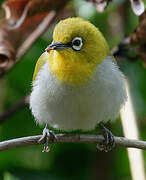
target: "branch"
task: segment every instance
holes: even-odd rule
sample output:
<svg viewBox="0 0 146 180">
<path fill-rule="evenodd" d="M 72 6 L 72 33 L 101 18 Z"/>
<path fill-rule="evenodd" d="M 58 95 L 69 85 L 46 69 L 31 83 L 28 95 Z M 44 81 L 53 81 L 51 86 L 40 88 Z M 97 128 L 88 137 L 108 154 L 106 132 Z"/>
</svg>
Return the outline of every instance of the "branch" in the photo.
<svg viewBox="0 0 146 180">
<path fill-rule="evenodd" d="M 58 140 L 54 142 L 50 141 L 49 143 L 70 143 L 93 143 L 91 144 L 101 143 L 104 139 L 102 135 L 98 135 L 80 134 L 58 134 L 56 135 Z M 18 147 L 43 144 L 44 143 L 39 143 L 38 141 L 42 136 L 43 135 L 39 135 L 35 136 L 31 136 L 14 139 L 1 142 L 0 143 L 0 151 L 2 151 L 10 149 L 17 147 Z M 121 146 L 129 148 L 136 148 L 146 150 L 146 141 L 135 140 L 133 139 L 129 139 L 122 137 L 114 137 L 115 139 L 115 144 Z"/>
<path fill-rule="evenodd" d="M 27 106 L 29 102 L 29 93 L 26 97 L 25 95 L 25 98 L 24 98 L 15 104 L 10 107 L 4 112 L 0 114 L 0 123 L 5 122 L 3 121 L 7 120 L 7 118 L 14 114 L 14 113 L 19 112 L 19 111 Z"/>
</svg>

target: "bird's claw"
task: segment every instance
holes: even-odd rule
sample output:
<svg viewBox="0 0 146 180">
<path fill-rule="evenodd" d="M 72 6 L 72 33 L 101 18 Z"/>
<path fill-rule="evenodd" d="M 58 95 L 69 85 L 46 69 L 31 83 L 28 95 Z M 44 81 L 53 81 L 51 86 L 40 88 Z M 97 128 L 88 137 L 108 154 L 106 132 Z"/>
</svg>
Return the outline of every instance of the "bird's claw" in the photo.
<svg viewBox="0 0 146 180">
<path fill-rule="evenodd" d="M 104 137 L 104 141 L 101 143 L 97 144 L 97 148 L 101 151 L 107 152 L 112 150 L 114 148 L 115 144 L 114 136 L 113 135 L 111 131 L 107 129 L 104 125 L 100 123 L 99 126 L 102 131 Z"/>
<path fill-rule="evenodd" d="M 50 147 L 48 145 L 50 141 L 52 142 L 57 141 L 57 137 L 55 133 L 54 132 L 49 130 L 48 127 L 48 125 L 46 125 L 43 131 L 43 135 L 42 136 L 38 141 L 39 143 L 43 143 L 44 141 L 44 148 L 42 152 L 50 152 Z"/>
</svg>

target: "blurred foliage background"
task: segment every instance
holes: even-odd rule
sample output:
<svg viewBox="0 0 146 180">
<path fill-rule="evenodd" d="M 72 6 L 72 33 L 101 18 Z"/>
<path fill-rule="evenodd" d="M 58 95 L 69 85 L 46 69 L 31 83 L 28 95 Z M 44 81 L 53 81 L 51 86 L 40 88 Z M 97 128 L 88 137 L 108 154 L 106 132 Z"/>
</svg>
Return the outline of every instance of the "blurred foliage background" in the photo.
<svg viewBox="0 0 146 180">
<path fill-rule="evenodd" d="M 8 151 L 0 152 L 0 179 L 5 180 L 54 180 L 97 180 L 95 179 L 104 180 L 130 180 L 131 178 L 128 158 L 126 149 L 117 147 L 108 153 L 100 152 L 97 150 L 95 145 L 81 144 L 61 144 L 57 145 L 51 145 L 51 153 L 41 153 L 43 146 L 33 146 L 13 149 Z M 73 16 L 79 16 L 90 21 L 101 30 L 108 41 L 111 49 L 120 42 L 121 39 L 133 32 L 138 22 L 138 18 L 132 11 L 129 2 L 121 0 L 113 0 L 102 14 L 97 13 L 96 9 L 90 4 L 82 0 L 72 0 L 68 6 L 75 9 Z M 10 106 L 22 98 L 31 91 L 31 84 L 32 76 L 36 61 L 43 52 L 46 47 L 52 40 L 52 33 L 54 25 L 36 41 L 18 64 L 0 81 L 0 111 L 3 112 Z M 138 123 L 141 139 L 146 139 L 146 78 L 146 69 L 144 68 L 140 59 L 139 60 L 132 62 L 124 58 L 120 60 L 121 62 L 121 69 L 128 78 L 130 82 L 131 92 Z M 4 123 L 0 124 L 0 141 L 25 136 L 41 134 L 43 128 L 36 125 L 29 109 L 29 106 L 9 118 Z M 116 122 L 110 125 L 112 132 L 117 136 L 123 136 L 120 118 Z M 144 152 L 144 159 L 146 163 L 146 152 Z"/>
</svg>

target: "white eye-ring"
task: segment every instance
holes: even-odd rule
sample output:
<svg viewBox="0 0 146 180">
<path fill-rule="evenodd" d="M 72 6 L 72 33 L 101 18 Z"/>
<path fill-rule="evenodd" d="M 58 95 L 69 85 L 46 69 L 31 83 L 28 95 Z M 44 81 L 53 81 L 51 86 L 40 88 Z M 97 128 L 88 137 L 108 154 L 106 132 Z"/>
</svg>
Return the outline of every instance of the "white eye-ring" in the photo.
<svg viewBox="0 0 146 180">
<path fill-rule="evenodd" d="M 81 37 L 75 37 L 72 41 L 72 48 L 77 51 L 81 50 L 82 46 L 83 46 L 83 42 Z"/>
</svg>

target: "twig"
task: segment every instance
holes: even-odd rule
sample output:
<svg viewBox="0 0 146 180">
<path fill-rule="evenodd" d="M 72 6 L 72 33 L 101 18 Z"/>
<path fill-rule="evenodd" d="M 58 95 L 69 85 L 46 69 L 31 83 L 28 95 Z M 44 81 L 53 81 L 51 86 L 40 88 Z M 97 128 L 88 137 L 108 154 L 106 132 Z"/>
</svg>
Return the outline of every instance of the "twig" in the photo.
<svg viewBox="0 0 146 180">
<path fill-rule="evenodd" d="M 26 107 L 29 101 L 29 95 L 27 95 L 27 96 L 18 102 L 7 109 L 4 113 L 0 114 L 0 123 L 4 122 L 6 120 L 8 120 L 6 119 L 15 113 Z"/>
<path fill-rule="evenodd" d="M 103 141 L 103 137 L 102 135 L 98 135 L 80 134 L 57 134 L 57 141 L 54 142 L 50 141 L 50 145 L 52 143 L 94 143 L 92 144 L 100 143 Z M 19 138 L 5 141 L 1 142 L 0 143 L 0 151 L 2 151 L 10 149 L 17 147 L 18 147 L 43 144 L 44 143 L 39 143 L 38 141 L 41 137 L 41 135 L 36 135 L 38 136 L 32 136 Z M 115 139 L 115 144 L 118 145 L 125 147 L 132 148 L 136 148 L 146 150 L 146 141 L 142 141 L 133 139 L 129 139 L 122 137 L 114 137 Z"/>
</svg>

